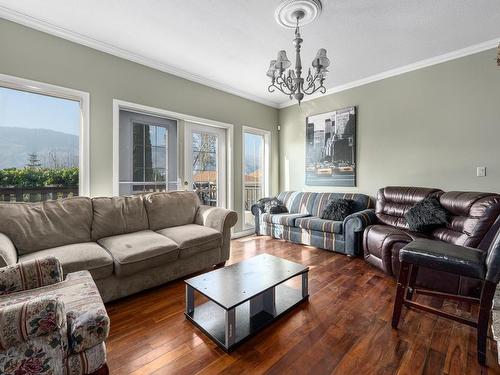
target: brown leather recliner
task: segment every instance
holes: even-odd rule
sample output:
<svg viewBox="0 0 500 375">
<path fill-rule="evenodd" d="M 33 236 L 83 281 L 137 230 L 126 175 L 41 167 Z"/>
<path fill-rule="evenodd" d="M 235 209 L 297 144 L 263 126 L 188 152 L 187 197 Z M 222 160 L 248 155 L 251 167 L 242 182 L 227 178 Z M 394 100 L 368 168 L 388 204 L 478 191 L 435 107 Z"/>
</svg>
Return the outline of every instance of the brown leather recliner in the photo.
<svg viewBox="0 0 500 375">
<path fill-rule="evenodd" d="M 492 193 L 464 192 L 444 192 L 438 189 L 413 187 L 387 187 L 379 190 L 376 205 L 376 212 L 377 222 L 365 229 L 363 237 L 363 250 L 366 261 L 381 269 L 386 273 L 395 277 L 399 276 L 399 250 L 408 243 L 419 238 L 431 238 L 459 245 L 467 246 L 486 250 L 500 226 L 500 195 Z M 430 197 L 435 197 L 439 199 L 442 206 L 449 211 L 451 218 L 446 227 L 436 229 L 428 233 L 413 232 L 408 229 L 408 225 L 404 217 L 405 213 L 416 203 Z M 417 279 L 417 285 L 423 287 L 451 293 L 474 294 L 474 289 L 478 286 L 477 282 L 467 278 L 422 268 Z"/>
</svg>

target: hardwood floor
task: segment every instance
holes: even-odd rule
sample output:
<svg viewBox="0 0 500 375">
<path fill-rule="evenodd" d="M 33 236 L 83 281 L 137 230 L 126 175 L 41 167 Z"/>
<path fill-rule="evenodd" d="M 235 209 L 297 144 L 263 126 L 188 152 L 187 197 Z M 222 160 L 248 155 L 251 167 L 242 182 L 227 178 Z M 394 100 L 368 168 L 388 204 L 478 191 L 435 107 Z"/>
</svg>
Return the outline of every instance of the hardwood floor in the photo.
<svg viewBox="0 0 500 375">
<path fill-rule="evenodd" d="M 112 374 L 356 374 L 500 374 L 494 341 L 488 340 L 488 368 L 479 367 L 476 357 L 476 335 L 472 328 L 425 313 L 404 310 L 397 332 L 391 328 L 392 306 L 396 282 L 358 258 L 354 259 L 326 251 L 262 237 L 248 237 L 232 241 L 232 255 L 228 264 L 265 252 L 310 266 L 309 283 L 310 299 L 240 346 L 228 355 L 184 318 L 184 285 L 182 280 L 108 304 L 108 312 L 111 318 L 111 333 L 107 342 L 109 367 Z M 418 296 L 417 300 L 466 316 L 477 313 L 469 304 L 450 301 L 444 302 L 433 297 Z"/>
</svg>

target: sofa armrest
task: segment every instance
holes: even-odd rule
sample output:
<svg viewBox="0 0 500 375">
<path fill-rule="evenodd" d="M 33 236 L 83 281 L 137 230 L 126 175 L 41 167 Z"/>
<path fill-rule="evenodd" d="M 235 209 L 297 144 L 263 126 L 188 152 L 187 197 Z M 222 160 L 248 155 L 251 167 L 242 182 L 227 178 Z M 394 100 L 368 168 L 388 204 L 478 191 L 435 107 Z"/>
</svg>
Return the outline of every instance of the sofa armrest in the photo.
<svg viewBox="0 0 500 375">
<path fill-rule="evenodd" d="M 352 214 L 346 217 L 343 222 L 343 226 L 345 242 L 345 250 L 347 255 L 355 256 L 362 253 L 362 234 L 366 227 L 377 222 L 377 218 L 374 209 L 366 209 Z"/>
<path fill-rule="evenodd" d="M 255 216 L 257 216 L 264 212 L 263 208 L 262 208 L 261 204 L 257 203 L 256 203 L 251 206 L 251 213 Z"/>
<path fill-rule="evenodd" d="M 221 257 L 220 262 L 226 261 L 229 258 L 231 234 L 231 229 L 236 223 L 238 219 L 237 212 L 223 208 L 201 205 L 198 209 L 195 219 L 195 224 L 206 226 L 214 229 L 222 233 Z"/>
<path fill-rule="evenodd" d="M 63 272 L 60 262 L 54 257 L 46 257 L 44 258 L 37 258 L 5 267 L 0 268 L 0 296 L 16 292 L 38 288 L 44 286 L 51 285 L 63 281 Z"/>
<path fill-rule="evenodd" d="M 359 211 L 347 216 L 343 221 L 344 229 L 348 224 L 352 229 L 353 231 L 358 232 L 363 232 L 367 226 L 375 224 L 377 221 L 377 217 L 373 209 L 364 209 L 366 210 Z"/>
<path fill-rule="evenodd" d="M 13 243 L 8 236 L 0 232 L 0 267 L 8 266 L 17 263 L 17 252 L 15 247 Z"/>
<path fill-rule="evenodd" d="M 48 295 L 35 297 L 23 302 L 16 303 L 3 307 L 0 311 L 0 349 L 5 350 L 38 337 L 42 337 L 46 336 L 48 345 L 54 348 L 62 345 L 66 346 L 66 342 L 62 342 L 67 337 L 67 324 L 64 303 L 54 296 Z"/>
<path fill-rule="evenodd" d="M 234 211 L 218 207 L 214 207 L 205 205 L 201 205 L 198 210 L 196 215 L 195 222 L 196 224 L 206 226 L 214 229 L 222 233 L 223 233 L 225 229 L 229 229 L 236 224 L 237 220 L 237 213 Z"/>
</svg>

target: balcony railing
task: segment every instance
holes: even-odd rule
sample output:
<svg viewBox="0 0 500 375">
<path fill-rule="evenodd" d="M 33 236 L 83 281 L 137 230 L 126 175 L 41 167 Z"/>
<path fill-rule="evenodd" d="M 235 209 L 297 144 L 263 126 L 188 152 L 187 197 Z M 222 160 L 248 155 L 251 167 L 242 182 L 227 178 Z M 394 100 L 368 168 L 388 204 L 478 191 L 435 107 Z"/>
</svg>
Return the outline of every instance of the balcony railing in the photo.
<svg viewBox="0 0 500 375">
<path fill-rule="evenodd" d="M 245 211 L 250 211 L 252 205 L 262 198 L 262 193 L 261 184 L 257 182 L 258 183 L 245 183 L 244 186 L 244 198 L 243 196 Z"/>
<path fill-rule="evenodd" d="M 37 187 L 33 188 L 15 187 L 0 187 L 0 201 L 11 202 L 35 202 L 59 199 L 78 195 L 79 190 L 78 186 L 67 187 L 49 186 L 47 187 Z"/>
</svg>

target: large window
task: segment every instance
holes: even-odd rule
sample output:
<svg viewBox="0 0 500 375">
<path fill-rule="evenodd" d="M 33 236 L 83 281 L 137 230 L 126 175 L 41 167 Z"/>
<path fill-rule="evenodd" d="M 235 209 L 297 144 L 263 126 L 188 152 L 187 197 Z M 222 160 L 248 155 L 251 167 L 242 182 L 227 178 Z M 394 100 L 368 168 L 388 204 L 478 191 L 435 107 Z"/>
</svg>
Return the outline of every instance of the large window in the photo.
<svg viewBox="0 0 500 375">
<path fill-rule="evenodd" d="M 243 132 L 243 161 L 244 165 L 243 182 L 243 201 L 244 223 L 244 228 L 250 228 L 254 227 L 254 218 L 251 212 L 251 206 L 263 197 L 269 194 L 268 182 L 269 168 L 269 133 L 259 129 L 244 127 Z"/>
<path fill-rule="evenodd" d="M 0 201 L 41 201 L 79 195 L 81 175 L 80 166 L 80 158 L 82 110 L 80 101 L 5 87 L 0 83 Z"/>
<path fill-rule="evenodd" d="M 128 195 L 152 191 L 177 190 L 177 172 L 176 141 L 177 121 L 124 111 L 120 114 L 120 153 L 119 157 L 120 163 L 120 195 Z"/>
</svg>

